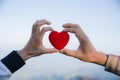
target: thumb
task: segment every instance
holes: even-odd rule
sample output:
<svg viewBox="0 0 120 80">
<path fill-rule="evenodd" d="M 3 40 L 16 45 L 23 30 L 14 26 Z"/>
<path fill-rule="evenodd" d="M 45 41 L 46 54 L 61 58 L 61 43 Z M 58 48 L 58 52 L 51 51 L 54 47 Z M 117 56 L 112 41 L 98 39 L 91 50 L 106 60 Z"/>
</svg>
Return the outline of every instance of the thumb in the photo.
<svg viewBox="0 0 120 80">
<path fill-rule="evenodd" d="M 74 57 L 75 57 L 75 51 L 67 49 L 63 49 L 59 51 L 61 52 L 59 53 L 62 53 L 69 56 Z"/>
<path fill-rule="evenodd" d="M 58 50 L 54 48 L 46 48 L 47 53 L 53 53 L 58 52 Z"/>
</svg>

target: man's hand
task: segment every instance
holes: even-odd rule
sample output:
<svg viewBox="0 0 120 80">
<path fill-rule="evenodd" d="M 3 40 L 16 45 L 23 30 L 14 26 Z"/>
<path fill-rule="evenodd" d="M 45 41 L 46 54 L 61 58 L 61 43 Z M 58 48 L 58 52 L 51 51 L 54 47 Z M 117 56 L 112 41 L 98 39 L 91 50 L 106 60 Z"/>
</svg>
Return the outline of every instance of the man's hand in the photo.
<svg viewBox="0 0 120 80">
<path fill-rule="evenodd" d="M 63 27 L 65 28 L 64 31 L 74 33 L 75 35 L 78 39 L 80 43 L 78 48 L 75 50 L 64 49 L 60 51 L 60 52 L 69 56 L 71 56 L 84 61 L 88 62 L 92 62 L 102 65 L 104 65 L 106 60 L 106 55 L 101 52 L 99 52 L 95 49 L 87 36 L 78 24 L 66 23 L 68 24 L 64 24 Z"/>
<path fill-rule="evenodd" d="M 45 33 L 45 32 L 54 30 L 50 27 L 45 27 L 40 30 L 41 26 L 47 24 L 45 25 L 50 25 L 51 23 L 46 20 L 38 20 L 40 21 L 36 21 L 34 25 L 33 24 L 32 32 L 31 36 L 28 42 L 25 47 L 21 50 L 19 50 L 17 51 L 19 55 L 24 59 L 22 60 L 26 60 L 32 57 L 38 56 L 46 53 L 52 53 L 57 52 L 57 50 L 53 48 L 45 48 L 43 45 L 42 40 Z"/>
</svg>

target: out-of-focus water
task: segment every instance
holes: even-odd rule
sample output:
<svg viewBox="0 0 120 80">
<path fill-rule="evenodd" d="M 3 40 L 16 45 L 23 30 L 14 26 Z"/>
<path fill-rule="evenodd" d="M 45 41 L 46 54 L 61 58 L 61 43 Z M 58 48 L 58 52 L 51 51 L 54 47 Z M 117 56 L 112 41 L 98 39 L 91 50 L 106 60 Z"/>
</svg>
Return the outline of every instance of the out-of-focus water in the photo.
<svg viewBox="0 0 120 80">
<path fill-rule="evenodd" d="M 16 72 L 11 76 L 10 80 L 120 80 L 120 77 L 111 73 L 104 71 L 104 67 L 94 64 L 84 62 L 70 57 L 68 57 L 64 55 L 58 53 L 56 54 L 48 55 L 44 55 L 37 57 L 31 59 L 26 62 L 26 65 L 21 68 L 21 69 Z"/>
<path fill-rule="evenodd" d="M 80 61 L 81 60 L 74 59 L 70 57 L 67 57 L 63 55 L 59 54 L 56 54 L 52 55 L 46 55 L 31 59 L 32 60 L 27 61 L 26 65 L 12 76 L 10 80 L 120 80 L 120 78 L 117 76 L 111 73 L 104 71 L 104 67 L 102 67 L 98 65 L 88 63 Z"/>
</svg>

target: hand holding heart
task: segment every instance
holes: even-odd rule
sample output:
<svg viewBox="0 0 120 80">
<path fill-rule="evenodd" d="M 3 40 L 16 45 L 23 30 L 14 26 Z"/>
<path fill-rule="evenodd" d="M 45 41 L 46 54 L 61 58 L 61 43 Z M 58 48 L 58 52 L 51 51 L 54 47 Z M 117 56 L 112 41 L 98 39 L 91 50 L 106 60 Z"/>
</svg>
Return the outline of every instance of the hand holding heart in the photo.
<svg viewBox="0 0 120 80">
<path fill-rule="evenodd" d="M 74 24 L 68 23 L 63 25 L 63 26 L 65 29 L 61 32 L 59 33 L 55 31 L 50 27 L 47 27 L 40 29 L 42 25 L 50 25 L 51 23 L 49 21 L 45 20 L 38 20 L 40 21 L 35 21 L 37 22 L 33 25 L 32 32 L 30 39 L 26 45 L 22 50 L 19 50 L 17 51 L 19 55 L 24 59 L 22 60 L 26 60 L 32 57 L 38 56 L 46 53 L 51 53 L 58 52 L 58 51 L 69 56 L 71 56 L 84 61 L 90 62 L 94 62 L 99 64 L 102 65 L 105 63 L 106 59 L 106 58 L 105 54 L 102 53 L 97 51 L 93 46 L 89 39 L 82 29 L 80 27 L 78 24 Z M 80 43 L 78 48 L 75 50 L 63 49 L 67 44 L 69 40 L 69 36 L 67 32 L 74 33 L 75 35 L 78 39 Z M 42 42 L 44 34 L 48 31 L 52 31 L 49 36 L 49 39 L 51 43 L 55 48 L 45 48 Z M 101 59 L 102 56 L 102 61 Z"/>
<path fill-rule="evenodd" d="M 65 24 L 62 26 L 66 29 L 63 30 L 66 32 L 74 33 L 75 35 L 78 39 L 80 43 L 78 48 L 77 49 L 77 50 L 62 49 L 60 52 L 66 54 L 66 55 L 74 57 L 85 61 L 89 61 L 92 60 L 90 61 L 94 60 L 91 58 L 94 58 L 90 56 L 92 56 L 97 52 L 93 46 L 88 38 L 84 32 L 80 27 L 78 24 L 74 24 L 69 23 Z M 89 59 L 86 59 L 87 58 Z"/>
<path fill-rule="evenodd" d="M 45 20 L 38 20 L 40 21 L 36 21 L 32 28 L 32 33 L 30 38 L 28 42 L 25 47 L 21 50 L 19 50 L 17 51 L 19 55 L 24 59 L 22 60 L 26 60 L 32 57 L 38 56 L 46 53 L 53 53 L 59 51 L 57 49 L 51 48 L 45 48 L 42 42 L 44 35 L 47 31 L 52 31 L 54 30 L 50 27 L 45 27 L 41 29 L 41 26 L 47 24 L 45 25 L 50 25 L 51 23 L 49 21 Z"/>
<path fill-rule="evenodd" d="M 101 52 L 98 52 L 94 47 L 87 36 L 78 24 L 74 24 L 68 23 L 66 24 L 65 24 L 62 26 L 66 29 L 63 30 L 66 32 L 74 33 L 77 38 L 78 38 L 79 42 L 79 46 L 76 50 L 62 49 L 60 52 L 66 55 L 71 56 L 76 58 L 87 62 L 91 62 L 96 63 L 100 65 L 104 65 L 106 60 L 107 59 L 105 54 Z"/>
</svg>

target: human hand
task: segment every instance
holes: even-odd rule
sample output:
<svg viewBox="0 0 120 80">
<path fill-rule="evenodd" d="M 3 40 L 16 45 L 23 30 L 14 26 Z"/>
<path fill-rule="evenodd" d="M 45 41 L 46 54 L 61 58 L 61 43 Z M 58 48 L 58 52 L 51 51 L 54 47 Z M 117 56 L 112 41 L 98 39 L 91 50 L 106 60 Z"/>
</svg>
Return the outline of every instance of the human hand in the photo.
<svg viewBox="0 0 120 80">
<path fill-rule="evenodd" d="M 57 52 L 57 50 L 53 48 L 46 48 L 44 47 L 42 42 L 44 34 L 46 34 L 44 33 L 48 31 L 52 31 L 54 30 L 50 27 L 45 27 L 41 29 L 41 26 L 47 24 L 45 25 L 50 25 L 51 23 L 46 20 L 38 20 L 40 21 L 36 21 L 34 25 L 33 24 L 32 32 L 31 36 L 28 42 L 25 47 L 21 50 L 18 50 L 17 53 L 24 59 L 22 60 L 26 60 L 32 57 L 38 56 L 46 53 L 52 53 Z"/>
<path fill-rule="evenodd" d="M 96 63 L 102 65 L 104 65 L 106 61 L 106 59 L 107 59 L 105 54 L 101 52 L 98 52 L 94 47 L 87 36 L 78 24 L 66 23 L 68 24 L 64 24 L 63 27 L 65 28 L 64 31 L 74 33 L 75 35 L 78 39 L 80 44 L 79 45 L 79 46 L 76 50 L 62 49 L 60 52 L 66 55 L 71 56 L 84 61 L 89 62 Z"/>
</svg>

